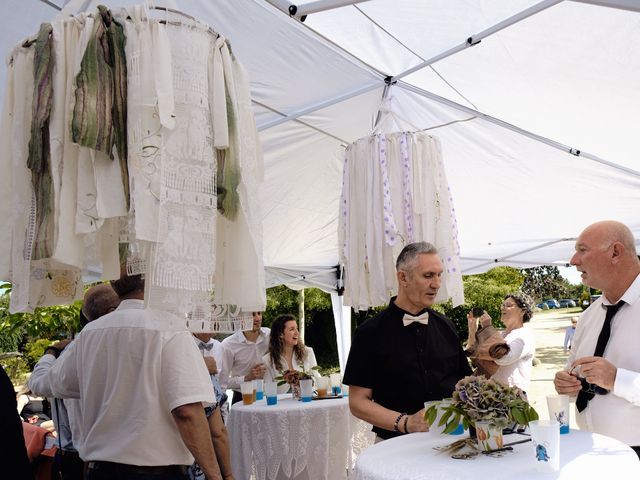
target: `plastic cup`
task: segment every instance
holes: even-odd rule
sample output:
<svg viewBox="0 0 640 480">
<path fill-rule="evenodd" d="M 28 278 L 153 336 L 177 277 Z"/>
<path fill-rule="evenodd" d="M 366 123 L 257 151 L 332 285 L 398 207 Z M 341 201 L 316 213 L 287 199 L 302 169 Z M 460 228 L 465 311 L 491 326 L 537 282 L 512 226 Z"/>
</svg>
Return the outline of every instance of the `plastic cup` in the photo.
<svg viewBox="0 0 640 480">
<path fill-rule="evenodd" d="M 254 385 L 253 381 L 250 381 L 241 383 L 241 390 L 243 402 L 244 405 L 250 405 L 254 403 Z"/>
<path fill-rule="evenodd" d="M 545 472 L 557 472 L 559 469 L 560 445 L 560 434 L 559 423 L 555 420 L 538 420 L 529 422 L 529 426 L 531 433 L 532 442 L 534 449 L 534 457 L 538 471 Z"/>
<path fill-rule="evenodd" d="M 254 379 L 256 394 L 256 400 L 262 400 L 263 398 L 264 381 L 261 379 L 256 379 L 255 381 Z"/>
<path fill-rule="evenodd" d="M 277 383 L 272 381 L 267 381 L 269 382 L 264 382 L 264 392 L 266 397 L 267 405 L 277 405 Z"/>
<path fill-rule="evenodd" d="M 301 379 L 300 382 L 302 401 L 304 402 L 308 402 L 312 401 L 313 385 L 313 381 L 310 379 Z"/>
<path fill-rule="evenodd" d="M 341 384 L 342 386 L 341 375 L 338 373 L 334 373 L 330 375 L 330 380 L 332 389 L 332 393 L 336 396 L 341 394 Z"/>
<path fill-rule="evenodd" d="M 463 434 L 465 430 L 464 429 L 462 422 L 460 421 L 457 426 L 455 430 L 454 430 L 448 433 L 451 435 L 459 435 Z M 440 405 L 441 410 L 446 407 L 452 404 L 452 400 L 449 398 L 446 399 L 443 399 Z M 445 412 L 441 411 L 440 415 Z M 449 425 L 448 423 L 447 426 Z"/>
<path fill-rule="evenodd" d="M 348 397 L 349 393 L 349 386 L 345 384 L 342 384 L 342 393 L 344 397 Z"/>
<path fill-rule="evenodd" d="M 549 414 L 549 419 L 557 421 L 560 425 L 559 429 L 561 434 L 568 434 L 570 431 L 570 410 L 569 395 L 547 395 L 547 402 Z"/>
<path fill-rule="evenodd" d="M 329 378 L 325 376 L 324 376 L 317 379 L 317 389 L 318 397 L 323 398 L 321 397 L 326 397 L 328 393 L 329 382 Z"/>
</svg>

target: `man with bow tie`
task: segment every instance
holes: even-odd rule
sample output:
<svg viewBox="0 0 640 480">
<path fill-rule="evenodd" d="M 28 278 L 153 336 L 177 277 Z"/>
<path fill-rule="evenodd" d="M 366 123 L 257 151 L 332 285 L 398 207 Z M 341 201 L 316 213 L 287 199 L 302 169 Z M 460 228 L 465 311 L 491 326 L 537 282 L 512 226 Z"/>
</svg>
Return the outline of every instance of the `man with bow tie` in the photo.
<svg viewBox="0 0 640 480">
<path fill-rule="evenodd" d="M 202 354 L 204 362 L 209 372 L 216 399 L 216 404 L 204 407 L 217 460 L 224 480 L 233 479 L 230 456 L 230 443 L 225 424 L 228 408 L 228 397 L 221 386 L 217 375 L 221 368 L 223 349 L 221 342 L 213 338 L 212 333 L 193 333 L 196 343 Z M 189 469 L 189 480 L 205 480 L 204 472 L 195 461 Z"/>
<path fill-rule="evenodd" d="M 378 440 L 391 438 L 403 434 L 429 430 L 429 426 L 423 421 L 424 402 L 450 397 L 458 380 L 472 373 L 453 323 L 443 315 L 431 309 L 440 287 L 443 268 L 441 260 L 435 247 L 427 242 L 418 242 L 407 245 L 401 252 L 396 263 L 398 290 L 397 297 L 392 297 L 388 307 L 379 314 L 363 323 L 355 333 L 346 367 L 343 381 L 350 386 L 349 401 L 351 412 L 357 417 L 372 424 Z"/>
</svg>

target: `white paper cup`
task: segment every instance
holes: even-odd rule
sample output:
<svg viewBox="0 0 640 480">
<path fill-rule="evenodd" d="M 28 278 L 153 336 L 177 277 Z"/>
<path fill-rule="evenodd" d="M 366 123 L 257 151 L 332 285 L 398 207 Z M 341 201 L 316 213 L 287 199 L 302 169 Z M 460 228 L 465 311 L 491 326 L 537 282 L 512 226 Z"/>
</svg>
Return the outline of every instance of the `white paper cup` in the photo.
<svg viewBox="0 0 640 480">
<path fill-rule="evenodd" d="M 559 425 L 560 434 L 568 434 L 570 431 L 570 404 L 568 395 L 547 395 L 547 402 L 549 414 L 549 419 L 559 422 L 560 426 Z"/>
<path fill-rule="evenodd" d="M 558 472 L 560 464 L 560 437 L 559 422 L 550 420 L 538 420 L 529 422 L 529 426 L 534 450 L 533 457 L 538 470 L 542 472 Z"/>
</svg>

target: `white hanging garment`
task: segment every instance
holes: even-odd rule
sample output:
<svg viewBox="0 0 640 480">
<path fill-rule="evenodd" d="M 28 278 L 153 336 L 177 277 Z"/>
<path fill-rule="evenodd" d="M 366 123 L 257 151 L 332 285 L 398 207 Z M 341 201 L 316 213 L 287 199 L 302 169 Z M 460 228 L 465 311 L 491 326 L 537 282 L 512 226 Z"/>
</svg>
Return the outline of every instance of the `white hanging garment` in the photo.
<svg viewBox="0 0 640 480">
<path fill-rule="evenodd" d="M 438 140 L 422 132 L 402 132 L 375 135 L 361 139 L 346 147 L 339 232 L 342 263 L 345 267 L 345 303 L 361 310 L 387 304 L 390 296 L 397 292 L 395 261 L 403 246 L 418 241 L 426 241 L 435 245 L 443 262 L 444 269 L 443 282 L 436 301 L 452 298 L 454 306 L 464 302 L 462 279 L 459 263 L 459 252 L 456 222 Z"/>
</svg>

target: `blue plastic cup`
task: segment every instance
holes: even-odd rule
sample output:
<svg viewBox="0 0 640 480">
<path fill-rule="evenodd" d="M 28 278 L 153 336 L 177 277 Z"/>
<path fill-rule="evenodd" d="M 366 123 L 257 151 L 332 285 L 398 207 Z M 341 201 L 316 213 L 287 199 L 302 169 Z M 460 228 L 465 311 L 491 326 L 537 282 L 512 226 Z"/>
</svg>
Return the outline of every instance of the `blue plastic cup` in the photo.
<svg viewBox="0 0 640 480">
<path fill-rule="evenodd" d="M 277 403 L 277 396 L 267 396 L 266 399 L 267 405 L 276 405 Z"/>
</svg>

